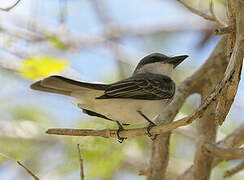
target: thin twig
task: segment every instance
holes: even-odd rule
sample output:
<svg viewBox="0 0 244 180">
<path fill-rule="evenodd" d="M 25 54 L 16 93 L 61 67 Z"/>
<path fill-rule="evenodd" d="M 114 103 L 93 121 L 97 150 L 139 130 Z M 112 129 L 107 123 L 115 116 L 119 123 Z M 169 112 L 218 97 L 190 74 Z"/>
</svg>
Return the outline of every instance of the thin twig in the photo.
<svg viewBox="0 0 244 180">
<path fill-rule="evenodd" d="M 185 2 L 181 0 L 176 0 L 189 10 L 193 13 L 198 15 L 202 17 L 207 20 L 214 21 L 215 23 L 216 19 L 215 18 L 211 16 L 201 12 L 198 10 L 190 6 Z"/>
<path fill-rule="evenodd" d="M 25 169 L 28 174 L 32 176 L 35 180 L 41 180 L 36 176 L 34 175 L 32 171 L 25 167 L 21 162 L 17 161 L 18 164 Z"/>
<path fill-rule="evenodd" d="M 209 6 L 210 12 L 213 18 L 214 18 L 216 23 L 220 26 L 225 26 L 218 18 L 214 12 L 214 4 L 213 0 L 210 0 L 210 2 Z"/>
<path fill-rule="evenodd" d="M 240 164 L 233 168 L 225 172 L 224 177 L 225 178 L 230 177 L 244 169 L 244 162 L 243 160 Z"/>
<path fill-rule="evenodd" d="M 8 11 L 7 12 L 14 8 L 14 7 L 18 5 L 18 3 L 22 0 L 17 0 L 14 4 L 9 7 L 5 8 L 0 8 L 0 10 L 4 11 Z"/>
<path fill-rule="evenodd" d="M 79 154 L 80 168 L 80 176 L 81 180 L 84 180 L 84 172 L 83 163 L 83 159 L 80 151 L 80 147 L 78 143 L 77 145 L 78 153 Z"/>
</svg>

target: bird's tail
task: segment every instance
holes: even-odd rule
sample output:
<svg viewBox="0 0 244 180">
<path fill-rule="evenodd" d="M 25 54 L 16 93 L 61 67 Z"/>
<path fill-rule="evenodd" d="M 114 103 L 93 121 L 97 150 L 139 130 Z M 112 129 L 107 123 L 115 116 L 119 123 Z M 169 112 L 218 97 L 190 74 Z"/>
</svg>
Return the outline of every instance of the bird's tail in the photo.
<svg viewBox="0 0 244 180">
<path fill-rule="evenodd" d="M 105 90 L 107 86 L 108 85 L 102 84 L 95 84 L 83 82 L 81 82 L 73 80 L 60 76 L 51 76 L 36 82 L 31 85 L 31 89 L 36 90 L 47 92 L 54 93 L 71 96 L 72 93 L 76 91 L 81 91 L 85 89 L 101 90 Z"/>
</svg>

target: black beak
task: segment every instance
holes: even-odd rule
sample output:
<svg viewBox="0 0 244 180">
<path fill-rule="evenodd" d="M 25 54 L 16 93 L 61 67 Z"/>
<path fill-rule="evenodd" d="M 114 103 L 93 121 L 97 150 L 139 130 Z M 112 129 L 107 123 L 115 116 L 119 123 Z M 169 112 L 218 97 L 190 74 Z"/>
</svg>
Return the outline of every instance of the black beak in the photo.
<svg viewBox="0 0 244 180">
<path fill-rule="evenodd" d="M 170 57 L 167 61 L 167 63 L 175 65 L 174 66 L 174 68 L 178 66 L 181 62 L 184 62 L 182 61 L 188 57 L 188 55 L 183 55 L 181 56 Z"/>
</svg>

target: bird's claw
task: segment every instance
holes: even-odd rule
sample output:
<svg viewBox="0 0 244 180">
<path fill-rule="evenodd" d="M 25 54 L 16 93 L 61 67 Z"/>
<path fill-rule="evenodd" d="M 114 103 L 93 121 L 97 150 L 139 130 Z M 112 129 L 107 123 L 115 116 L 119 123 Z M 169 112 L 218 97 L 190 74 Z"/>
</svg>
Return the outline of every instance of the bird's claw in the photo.
<svg viewBox="0 0 244 180">
<path fill-rule="evenodd" d="M 153 136 L 150 132 L 150 129 L 155 126 L 157 125 L 153 122 L 145 115 L 139 110 L 137 111 L 148 123 L 149 121 L 149 124 L 147 128 L 147 133 L 149 138 L 150 136 L 151 140 L 155 140 L 158 134 L 154 135 Z"/>
<path fill-rule="evenodd" d="M 147 133 L 149 138 L 154 141 L 157 137 L 158 135 L 159 134 L 152 135 L 150 132 L 151 128 L 156 126 L 156 124 L 152 122 L 150 122 L 147 128 Z"/>
<path fill-rule="evenodd" d="M 119 127 L 118 131 L 117 129 L 117 134 L 118 142 L 121 143 L 125 140 L 128 138 L 124 138 L 120 137 L 119 132 L 125 129 L 123 127 L 118 121 L 116 121 Z"/>
<path fill-rule="evenodd" d="M 117 139 L 119 143 L 121 143 L 125 140 L 128 138 L 124 138 L 120 137 L 119 132 L 125 129 L 120 129 L 120 127 L 117 131 L 117 138 L 119 139 Z"/>
</svg>

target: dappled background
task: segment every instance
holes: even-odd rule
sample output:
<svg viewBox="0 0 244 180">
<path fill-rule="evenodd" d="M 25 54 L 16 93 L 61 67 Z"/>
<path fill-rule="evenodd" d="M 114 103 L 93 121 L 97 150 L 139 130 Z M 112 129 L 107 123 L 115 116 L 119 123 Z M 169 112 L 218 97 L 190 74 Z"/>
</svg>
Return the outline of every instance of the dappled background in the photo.
<svg viewBox="0 0 244 180">
<path fill-rule="evenodd" d="M 99 118 L 89 117 L 71 103 L 71 99 L 63 96 L 32 91 L 29 87 L 32 82 L 52 74 L 60 74 L 78 80 L 109 83 L 129 76 L 140 59 L 149 53 L 158 52 L 171 56 L 188 54 L 189 58 L 177 68 L 174 79 L 178 83 L 193 73 L 196 69 L 202 65 L 217 43 L 220 38 L 212 33 L 215 25 L 191 13 L 175 0 L 49 0 L 22 0 L 17 6 L 8 12 L 0 11 L 0 125 L 0 179 L 8 180 L 15 179 L 33 179 L 21 167 L 16 164 L 17 159 L 28 167 L 41 179 L 63 180 L 70 179 L 79 179 L 79 162 L 76 144 L 80 144 L 84 162 L 85 179 L 118 180 L 126 179 L 143 180 L 145 176 L 138 176 L 139 172 L 146 170 L 150 155 L 151 140 L 147 137 L 130 138 L 121 144 L 115 139 L 109 139 L 89 137 L 77 137 L 53 136 L 45 134 L 46 129 L 53 127 L 102 129 L 107 128 L 117 128 L 116 124 Z M 174 179 L 192 164 L 195 148 L 194 123 L 192 126 L 175 131 L 171 139 L 169 171 L 167 175 L 168 179 Z M 218 139 L 223 138 L 241 124 L 243 120 L 244 85 L 241 81 L 237 96 L 227 119 L 220 128 Z M 194 95 L 187 99 L 177 118 L 187 115 L 195 109 L 200 103 L 200 96 Z M 224 171 L 236 165 L 239 161 L 230 161 L 219 164 L 213 171 L 212 176 L 214 180 L 223 179 Z M 204 12 L 209 13 L 209 2 L 204 0 L 186 0 L 190 5 Z M 219 19 L 226 20 L 224 0 L 216 0 L 214 10 Z M 15 2 L 14 0 L 1 0 L 1 8 L 7 7 Z M 229 179 L 239 180 L 244 178 L 244 174 L 240 173 Z"/>
</svg>

